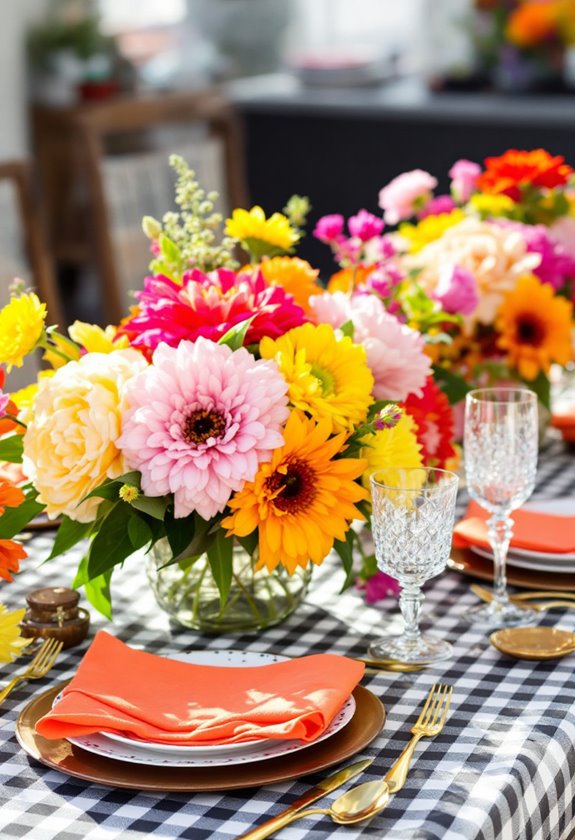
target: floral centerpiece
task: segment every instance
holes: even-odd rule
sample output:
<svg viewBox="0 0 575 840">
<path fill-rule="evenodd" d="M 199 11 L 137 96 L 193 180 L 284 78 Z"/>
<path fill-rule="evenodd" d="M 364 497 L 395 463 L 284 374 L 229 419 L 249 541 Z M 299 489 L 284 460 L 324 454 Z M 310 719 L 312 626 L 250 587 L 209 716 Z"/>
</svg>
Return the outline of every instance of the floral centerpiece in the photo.
<svg viewBox="0 0 575 840">
<path fill-rule="evenodd" d="M 355 580 L 353 549 L 359 542 L 353 524 L 367 519 L 369 474 L 388 465 L 417 466 L 439 452 L 442 463 L 455 453 L 445 438 L 451 417 L 430 377 L 431 368 L 421 335 L 393 314 L 375 294 L 353 298 L 348 310 L 345 297 L 324 292 L 311 265 L 290 254 L 300 238 L 308 208 L 306 200 L 294 196 L 284 211 L 266 218 L 261 208 L 233 211 L 223 239 L 216 233 L 221 219 L 213 210 L 214 195 L 203 192 L 181 158 L 172 159 L 179 176 L 176 196 L 181 212 L 143 221 L 153 254 L 150 272 L 129 316 L 119 325 L 106 328 L 75 322 L 65 334 L 45 325 L 45 307 L 34 293 L 19 289 L 0 314 L 0 360 L 10 369 L 40 347 L 49 366 L 29 389 L 2 397 L 2 415 L 15 427 L 0 439 L 0 460 L 21 463 L 23 496 L 0 516 L 0 537 L 11 541 L 31 518 L 41 513 L 60 521 L 51 559 L 86 539 L 86 548 L 75 579 L 98 609 L 110 616 L 110 581 L 114 569 L 132 555 L 153 557 L 147 567 L 160 602 L 179 601 L 174 615 L 191 626 L 213 629 L 243 601 L 252 615 L 248 621 L 235 620 L 228 628 L 260 627 L 281 619 L 293 605 L 293 583 L 300 571 L 322 563 L 333 548 L 343 562 L 345 583 Z M 280 611 L 268 609 L 270 599 L 256 593 L 255 574 L 267 588 L 279 571 L 287 601 Z M 202 616 L 201 592 L 208 579 L 217 596 L 208 619 Z M 362 216 L 359 240 L 382 221 Z M 240 268 L 233 255 L 238 244 L 249 254 L 249 263 Z M 246 583 L 235 564 L 236 553 L 251 576 Z M 361 575 L 368 578 L 375 570 L 367 557 Z M 181 606 L 183 592 L 192 598 L 192 606 Z"/>
<path fill-rule="evenodd" d="M 424 337 L 427 352 L 434 364 L 435 380 L 429 387 L 440 386 L 452 403 L 458 402 L 470 387 L 500 383 L 522 382 L 537 393 L 542 405 L 550 409 L 550 371 L 553 364 L 564 366 L 573 359 L 573 298 L 575 291 L 575 197 L 572 168 L 559 156 L 552 156 L 542 149 L 531 151 L 511 150 L 498 157 L 487 158 L 484 166 L 462 159 L 450 169 L 451 193 L 436 195 L 437 180 L 426 171 L 416 170 L 400 175 L 381 190 L 379 198 L 386 222 L 397 227 L 393 233 L 384 233 L 375 249 L 370 241 L 355 251 L 332 217 L 321 219 L 314 233 L 330 244 L 342 269 L 333 276 L 328 288 L 346 286 L 353 299 L 361 301 L 366 294 L 377 298 Z M 415 398 L 408 398 L 406 405 L 408 412 Z"/>
<path fill-rule="evenodd" d="M 489 73 L 497 86 L 510 91 L 561 89 L 564 85 L 564 58 L 566 49 L 575 43 L 575 8 L 571 0 L 475 0 L 476 16 L 473 33 L 480 69 Z"/>
</svg>

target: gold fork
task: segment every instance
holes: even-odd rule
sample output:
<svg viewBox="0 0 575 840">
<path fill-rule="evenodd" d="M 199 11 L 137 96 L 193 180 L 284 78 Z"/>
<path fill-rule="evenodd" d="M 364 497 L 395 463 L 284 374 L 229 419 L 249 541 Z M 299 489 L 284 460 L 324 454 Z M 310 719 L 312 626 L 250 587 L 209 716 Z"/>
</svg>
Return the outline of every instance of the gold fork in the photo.
<svg viewBox="0 0 575 840">
<path fill-rule="evenodd" d="M 0 703 L 6 698 L 16 685 L 23 681 L 38 679 L 44 677 L 50 670 L 54 664 L 61 650 L 63 645 L 62 641 L 51 638 L 45 640 L 41 646 L 37 654 L 23 673 L 14 677 L 0 692 Z"/>
<path fill-rule="evenodd" d="M 388 785 L 390 793 L 394 793 L 398 791 L 404 786 L 415 747 L 422 737 L 436 737 L 443 729 L 449 709 L 452 693 L 452 687 L 444 684 L 433 684 L 419 717 L 411 730 L 413 737 L 404 749 L 401 754 L 385 777 L 385 781 Z"/>
</svg>

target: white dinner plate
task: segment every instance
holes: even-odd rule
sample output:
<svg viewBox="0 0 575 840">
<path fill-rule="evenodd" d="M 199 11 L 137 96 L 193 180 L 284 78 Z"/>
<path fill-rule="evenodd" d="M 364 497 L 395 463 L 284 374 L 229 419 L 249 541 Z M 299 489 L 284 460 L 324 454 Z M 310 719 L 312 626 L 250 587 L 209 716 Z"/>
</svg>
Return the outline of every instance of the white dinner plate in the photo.
<svg viewBox="0 0 575 840">
<path fill-rule="evenodd" d="M 507 565 L 528 570 L 554 572 L 568 574 L 575 573 L 575 560 L 557 561 L 558 555 L 553 555 L 554 560 L 541 559 L 524 556 L 519 556 L 510 550 L 507 557 Z M 474 546 L 471 546 L 471 551 L 476 554 L 493 561 L 493 553 L 489 550 Z"/>
<path fill-rule="evenodd" d="M 263 739 L 249 743 L 216 746 L 216 751 L 204 746 L 199 747 L 171 745 L 144 742 L 110 733 L 99 733 L 66 739 L 71 743 L 93 753 L 127 762 L 157 766 L 178 767 L 210 767 L 240 764 L 270 759 L 307 748 L 330 737 L 343 728 L 353 717 L 356 706 L 355 699 L 350 696 L 322 735 L 313 741 Z M 284 660 L 289 657 L 232 650 L 228 651 L 178 653 L 169 658 L 206 665 L 215 665 L 223 667 L 251 667 Z"/>
</svg>

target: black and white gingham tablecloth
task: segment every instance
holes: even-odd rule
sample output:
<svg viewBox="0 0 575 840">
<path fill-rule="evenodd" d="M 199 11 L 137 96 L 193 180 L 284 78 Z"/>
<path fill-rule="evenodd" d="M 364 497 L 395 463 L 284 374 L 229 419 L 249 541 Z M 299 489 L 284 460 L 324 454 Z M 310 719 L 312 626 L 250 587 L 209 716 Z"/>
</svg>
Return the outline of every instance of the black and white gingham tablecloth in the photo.
<svg viewBox="0 0 575 840">
<path fill-rule="evenodd" d="M 365 677 L 362 683 L 383 700 L 388 716 L 382 733 L 358 757 L 376 757 L 369 770 L 349 785 L 382 777 L 410 738 L 409 730 L 431 685 L 440 680 L 453 684 L 452 712 L 440 737 L 421 740 L 404 789 L 391 798 L 388 808 L 368 824 L 343 828 L 320 816 L 297 822 L 278 833 L 278 840 L 373 837 L 389 840 L 570 840 L 575 834 L 575 656 L 548 663 L 508 660 L 488 645 L 486 634 L 460 620 L 460 612 L 477 601 L 469 592 L 469 579 L 450 572 L 427 584 L 423 626 L 454 643 L 453 659 L 417 674 L 383 673 Z M 206 794 L 153 794 L 111 789 L 60 774 L 27 757 L 14 737 L 14 721 L 30 698 L 50 684 L 45 680 L 20 686 L 2 705 L 0 761 L 0 837 L 36 840 L 105 840 L 154 837 L 220 840 L 234 838 L 283 809 L 327 773 L 248 791 Z M 370 608 L 355 590 L 339 594 L 343 573 L 329 560 L 316 572 L 305 604 L 284 624 L 257 635 L 207 637 L 173 626 L 155 604 L 138 563 L 131 563 L 114 579 L 115 619 L 111 626 L 92 611 L 94 628 L 105 627 L 133 646 L 159 652 L 205 648 L 276 652 L 296 656 L 326 651 L 360 656 L 388 622 L 398 623 L 397 605 L 390 599 Z M 26 593 L 42 585 L 69 585 L 78 555 L 39 566 L 37 562 L 47 556 L 52 536 L 45 533 L 29 543 L 33 553 L 16 582 L 2 589 L 0 599 L 12 608 L 23 605 Z M 540 457 L 538 497 L 575 496 L 575 456 L 555 441 Z M 63 653 L 50 674 L 54 682 L 72 676 L 88 643 Z M 540 622 L 575 630 L 575 610 L 546 614 Z M 15 666 L 3 666 L 0 683 L 7 681 Z M 341 790 L 328 796 L 322 804 L 336 797 Z"/>
</svg>

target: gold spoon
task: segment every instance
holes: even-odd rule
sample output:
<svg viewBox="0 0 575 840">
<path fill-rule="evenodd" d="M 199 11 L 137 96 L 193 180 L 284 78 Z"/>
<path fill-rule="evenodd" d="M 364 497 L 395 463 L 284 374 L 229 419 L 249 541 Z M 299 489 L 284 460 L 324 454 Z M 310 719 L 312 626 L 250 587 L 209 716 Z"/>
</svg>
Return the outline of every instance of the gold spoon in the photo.
<svg viewBox="0 0 575 840">
<path fill-rule="evenodd" d="M 329 815 L 333 821 L 339 824 L 349 825 L 369 819 L 385 808 L 388 802 L 390 794 L 387 783 L 382 780 L 365 783 L 351 789 L 338 797 L 329 808 L 312 808 L 294 813 L 288 824 L 305 817 L 317 814 Z"/>
</svg>

